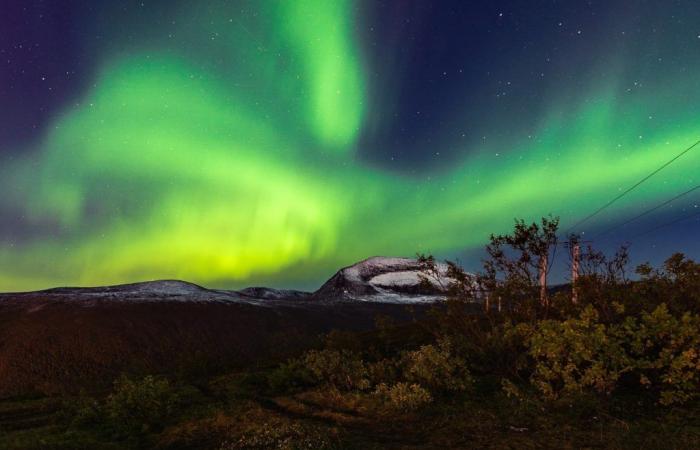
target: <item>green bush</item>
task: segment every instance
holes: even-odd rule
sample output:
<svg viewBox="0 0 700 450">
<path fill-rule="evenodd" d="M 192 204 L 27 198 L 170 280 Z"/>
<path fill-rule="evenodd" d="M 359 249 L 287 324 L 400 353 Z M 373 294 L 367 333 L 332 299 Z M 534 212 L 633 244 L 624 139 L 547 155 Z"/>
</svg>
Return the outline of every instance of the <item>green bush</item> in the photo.
<svg viewBox="0 0 700 450">
<path fill-rule="evenodd" d="M 381 384 L 375 389 L 374 394 L 382 403 L 384 407 L 393 411 L 408 412 L 417 410 L 432 402 L 433 398 L 428 390 L 415 383 L 410 383 L 400 382 L 393 385 Z"/>
<path fill-rule="evenodd" d="M 424 345 L 416 350 L 404 352 L 397 358 L 386 358 L 371 363 L 362 359 L 359 354 L 346 350 L 315 350 L 307 352 L 301 359 L 281 365 L 271 376 L 271 385 L 301 385 L 310 381 L 329 385 L 341 390 L 349 391 L 353 390 L 364 391 L 379 385 L 392 385 L 400 380 L 410 385 L 416 385 L 435 393 L 442 393 L 464 391 L 471 385 L 472 379 L 464 360 L 451 353 L 449 345 L 445 339 L 434 345 Z"/>
<path fill-rule="evenodd" d="M 65 415 L 64 419 L 72 426 L 91 426 L 97 423 L 101 420 L 102 413 L 100 403 L 94 398 L 89 396 L 82 390 L 79 396 L 65 400 L 63 403 L 63 410 Z"/>
<path fill-rule="evenodd" d="M 589 304 L 578 317 L 561 321 L 551 320 L 540 321 L 535 325 L 527 342 L 528 351 L 534 362 L 531 380 L 546 400 L 575 396 L 588 392 L 609 395 L 617 388 L 623 376 L 639 383 L 636 387 L 643 387 L 656 393 L 661 404 L 666 405 L 686 402 L 697 397 L 700 390 L 700 317 L 686 312 L 680 319 L 671 314 L 665 304 L 661 304 L 651 312 L 642 312 L 639 317 L 627 316 L 619 323 L 606 324 L 601 322 L 596 310 Z"/>
<path fill-rule="evenodd" d="M 130 435 L 137 433 L 145 433 L 162 427 L 167 418 L 173 414 L 176 405 L 177 399 L 170 384 L 167 380 L 157 378 L 153 376 L 147 376 L 139 380 L 135 380 L 123 375 L 115 381 L 113 393 L 108 396 L 104 404 L 104 412 L 106 417 L 115 430 Z"/>
<path fill-rule="evenodd" d="M 598 313 L 591 305 L 583 310 L 578 318 L 573 318 L 562 321 L 552 320 L 542 320 L 537 323 L 528 341 L 529 353 L 534 360 L 534 366 L 531 381 L 546 399 L 554 399 L 579 395 L 590 389 L 597 393 L 608 395 L 614 390 L 620 377 L 634 368 L 634 363 L 626 352 L 622 341 L 609 333 L 606 325 L 599 322 Z"/>
<path fill-rule="evenodd" d="M 387 358 L 374 362 L 368 363 L 366 364 L 369 380 L 371 385 L 374 386 L 384 383 L 390 384 L 398 381 L 401 371 L 400 362 L 391 358 Z"/>
<path fill-rule="evenodd" d="M 304 365 L 318 382 L 325 383 L 335 387 L 341 390 L 365 390 L 370 387 L 369 374 L 365 363 L 358 354 L 347 350 L 313 350 L 306 353 L 302 359 Z"/>
<path fill-rule="evenodd" d="M 414 351 L 407 352 L 402 355 L 401 364 L 403 378 L 410 383 L 417 384 L 434 392 L 453 392 L 466 390 L 473 381 L 464 360 L 454 355 L 450 351 L 449 344 L 444 340 L 436 345 L 425 345 Z"/>
<path fill-rule="evenodd" d="M 640 281 L 635 287 L 640 299 L 644 299 L 646 303 L 666 303 L 670 311 L 678 315 L 688 312 L 700 314 L 700 265 L 679 252 L 666 259 L 661 269 L 654 269 L 650 264 L 641 264 L 636 271 L 641 277 Z"/>
<path fill-rule="evenodd" d="M 618 333 L 624 336 L 634 359 L 638 378 L 641 384 L 658 392 L 659 402 L 665 405 L 683 403 L 698 397 L 700 390 L 700 316 L 687 313 L 678 318 L 671 314 L 664 303 L 650 313 L 643 312 L 639 319 L 628 317 L 622 324 Z"/>
<path fill-rule="evenodd" d="M 267 375 L 267 385 L 273 393 L 280 393 L 295 390 L 312 385 L 317 380 L 311 370 L 307 368 L 305 362 L 301 359 L 293 359 L 281 364 L 277 368 Z"/>
<path fill-rule="evenodd" d="M 313 449 L 323 450 L 337 448 L 336 441 L 327 430 L 294 422 L 290 423 L 264 422 L 254 429 L 245 433 L 237 439 L 225 441 L 220 445 L 219 450 L 258 449 L 271 449 L 290 450 Z"/>
</svg>

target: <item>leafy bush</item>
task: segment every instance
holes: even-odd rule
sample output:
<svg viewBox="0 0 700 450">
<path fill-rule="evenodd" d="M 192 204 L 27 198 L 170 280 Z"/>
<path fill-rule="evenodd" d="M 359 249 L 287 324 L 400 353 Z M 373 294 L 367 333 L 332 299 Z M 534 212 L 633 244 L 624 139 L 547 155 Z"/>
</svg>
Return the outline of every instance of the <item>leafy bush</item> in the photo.
<svg viewBox="0 0 700 450">
<path fill-rule="evenodd" d="M 284 363 L 280 364 L 277 368 L 267 375 L 267 383 L 269 388 L 275 393 L 279 393 L 294 390 L 312 385 L 316 380 L 314 374 L 307 367 L 302 359 L 292 359 Z"/>
<path fill-rule="evenodd" d="M 551 320 L 541 321 L 536 324 L 527 343 L 534 365 L 531 381 L 547 400 L 583 393 L 588 390 L 609 396 L 616 388 L 623 375 L 630 374 L 629 379 L 638 380 L 639 386 L 654 390 L 658 395 L 658 401 L 665 405 L 685 402 L 697 397 L 700 392 L 700 317 L 686 312 L 679 320 L 671 314 L 664 303 L 651 312 L 642 312 L 639 318 L 628 316 L 620 323 L 602 324 L 595 309 L 590 305 L 583 310 L 580 317 L 559 321 Z"/>
<path fill-rule="evenodd" d="M 81 426 L 92 425 L 100 421 L 102 413 L 100 403 L 94 398 L 89 396 L 83 391 L 81 391 L 79 396 L 63 401 L 63 411 L 66 413 L 64 419 L 73 426 Z"/>
<path fill-rule="evenodd" d="M 670 311 L 682 313 L 686 312 L 700 313 L 700 265 L 679 252 L 666 259 L 661 269 L 656 269 L 648 264 L 641 264 L 636 271 L 641 277 L 637 287 L 641 298 L 650 299 L 661 299 L 668 304 Z"/>
<path fill-rule="evenodd" d="M 306 353 L 302 359 L 303 363 L 317 381 L 329 384 L 341 390 L 367 390 L 370 386 L 367 367 L 365 363 L 358 354 L 347 350 L 321 350 L 319 351 L 313 350 Z"/>
<path fill-rule="evenodd" d="M 418 384 L 435 392 L 465 391 L 472 381 L 471 376 L 466 366 L 465 361 L 451 353 L 447 341 L 442 340 L 438 345 L 424 345 L 417 350 L 404 353 L 401 359 L 403 378 L 410 383 Z"/>
<path fill-rule="evenodd" d="M 665 304 L 661 304 L 651 313 L 642 313 L 639 319 L 628 317 L 621 326 L 619 334 L 624 335 L 629 346 L 631 355 L 635 358 L 635 364 L 640 382 L 643 386 L 657 390 L 660 403 L 666 405 L 686 402 L 700 395 L 700 316 L 686 313 L 678 319 L 671 314 Z"/>
<path fill-rule="evenodd" d="M 165 421 L 174 411 L 177 399 L 168 381 L 151 376 L 147 376 L 140 380 L 135 380 L 123 375 L 115 381 L 113 393 L 108 396 L 104 405 L 104 412 L 106 417 L 115 429 L 126 434 L 143 433 L 162 427 Z"/>
<path fill-rule="evenodd" d="M 401 372 L 400 361 L 390 358 L 386 358 L 375 362 L 367 363 L 366 364 L 370 384 L 374 386 L 384 383 L 393 383 L 398 380 Z"/>
<path fill-rule="evenodd" d="M 534 370 L 531 378 L 532 382 L 546 399 L 575 396 L 589 389 L 600 394 L 609 394 L 614 390 L 621 375 L 632 370 L 635 364 L 626 352 L 622 341 L 609 333 L 605 325 L 600 323 L 597 311 L 588 305 L 578 317 L 562 321 L 550 320 L 538 321 L 528 341 L 529 353 L 534 360 Z"/>
<path fill-rule="evenodd" d="M 382 401 L 383 406 L 391 410 L 405 412 L 415 411 L 432 402 L 433 398 L 428 390 L 415 383 L 410 383 L 400 382 L 390 386 L 383 383 L 376 387 L 374 395 Z"/>
<path fill-rule="evenodd" d="M 223 442 L 218 450 L 257 449 L 276 449 L 287 450 L 316 449 L 323 450 L 337 448 L 335 441 L 326 430 L 316 427 L 309 426 L 294 422 L 288 423 L 266 422 L 244 434 L 236 440 Z"/>
<path fill-rule="evenodd" d="M 313 381 L 331 386 L 344 391 L 366 391 L 373 386 L 390 385 L 402 380 L 410 385 L 414 384 L 435 393 L 465 391 L 471 383 L 472 379 L 464 360 L 451 353 L 448 341 L 442 340 L 435 345 L 424 345 L 416 350 L 404 352 L 397 358 L 386 358 L 373 362 L 368 362 L 362 359 L 359 354 L 346 350 L 315 350 L 307 352 L 301 359 L 281 365 L 271 376 L 271 382 L 286 386 Z"/>
</svg>

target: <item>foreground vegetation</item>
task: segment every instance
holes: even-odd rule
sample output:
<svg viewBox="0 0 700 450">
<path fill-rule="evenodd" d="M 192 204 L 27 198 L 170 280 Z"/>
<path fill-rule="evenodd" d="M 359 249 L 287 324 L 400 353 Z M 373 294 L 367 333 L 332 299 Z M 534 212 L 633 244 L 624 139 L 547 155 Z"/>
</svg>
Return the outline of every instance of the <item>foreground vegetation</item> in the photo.
<svg viewBox="0 0 700 450">
<path fill-rule="evenodd" d="M 431 257 L 421 257 L 426 281 L 444 286 L 449 300 L 435 307 L 428 318 L 397 324 L 387 317 L 377 317 L 375 331 L 362 333 L 332 332 L 317 346 L 282 364 L 214 377 L 122 376 L 109 392 L 93 392 L 68 398 L 9 399 L 0 403 L 0 448 L 197 448 L 224 449 L 255 448 L 674 448 L 700 448 L 700 265 L 676 253 L 660 269 L 640 265 L 633 276 L 628 273 L 626 248 L 609 258 L 591 248 L 581 250 L 579 278 L 562 289 L 541 289 L 557 242 L 557 219 L 544 219 L 538 224 L 517 223 L 512 235 L 492 236 L 483 272 L 473 276 L 451 263 L 444 273 Z M 483 312 L 474 314 L 474 303 L 483 304 Z M 574 237 L 568 239 L 569 248 L 579 246 Z"/>
</svg>

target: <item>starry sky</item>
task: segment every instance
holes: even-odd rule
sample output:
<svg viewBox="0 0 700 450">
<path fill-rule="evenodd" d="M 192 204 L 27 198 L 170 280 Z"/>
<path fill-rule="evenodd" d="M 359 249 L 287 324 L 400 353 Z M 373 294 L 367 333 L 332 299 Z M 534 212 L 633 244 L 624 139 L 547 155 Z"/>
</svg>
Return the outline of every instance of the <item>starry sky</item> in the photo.
<svg viewBox="0 0 700 450">
<path fill-rule="evenodd" d="M 0 26 L 0 291 L 27 290 L 62 285 L 97 285 L 174 277 L 210 286 L 233 288 L 249 285 L 313 288 L 342 266 L 373 255 L 409 256 L 421 251 L 461 260 L 468 269 L 476 268 L 489 233 L 507 231 L 516 217 L 532 221 L 546 214 L 560 215 L 564 231 L 700 139 L 700 8 L 695 1 L 489 1 L 213 0 L 75 1 L 4 0 Z M 700 184 L 700 145 L 575 230 L 604 251 L 630 241 L 633 260 L 658 262 L 675 250 L 700 258 L 700 188 L 622 227 L 631 218 Z"/>
</svg>

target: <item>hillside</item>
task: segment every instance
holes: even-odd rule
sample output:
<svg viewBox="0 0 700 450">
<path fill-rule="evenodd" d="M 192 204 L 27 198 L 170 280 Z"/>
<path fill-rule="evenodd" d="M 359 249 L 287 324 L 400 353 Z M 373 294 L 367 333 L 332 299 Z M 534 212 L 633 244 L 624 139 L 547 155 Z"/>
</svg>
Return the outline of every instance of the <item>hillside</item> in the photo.
<svg viewBox="0 0 700 450">
<path fill-rule="evenodd" d="M 72 287 L 25 293 L 0 294 L 0 396 L 33 391 L 52 393 L 84 387 L 105 387 L 123 371 L 154 373 L 177 371 L 187 373 L 206 372 L 282 360 L 313 344 L 319 335 L 333 329 L 358 331 L 372 329 L 376 315 L 387 315 L 399 322 L 408 321 L 428 308 L 429 303 L 441 299 L 438 292 L 417 292 L 416 264 L 414 260 L 393 258 L 373 258 L 340 271 L 320 289 L 314 293 L 256 287 L 237 291 L 213 290 L 183 281 L 165 280 L 104 287 L 78 288 Z M 403 304 L 424 303 L 409 313 Z M 365 292 L 364 296 L 357 298 L 344 294 Z"/>
</svg>

